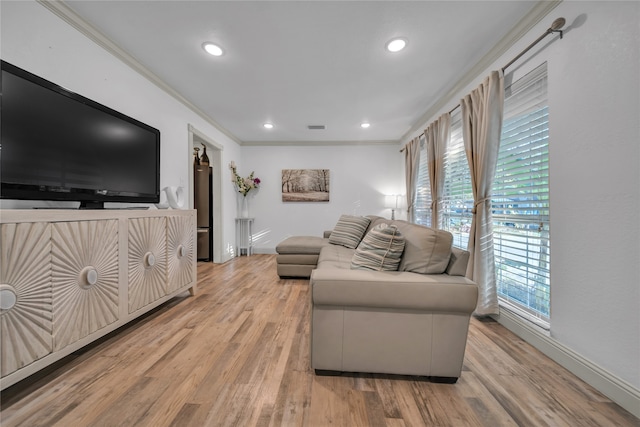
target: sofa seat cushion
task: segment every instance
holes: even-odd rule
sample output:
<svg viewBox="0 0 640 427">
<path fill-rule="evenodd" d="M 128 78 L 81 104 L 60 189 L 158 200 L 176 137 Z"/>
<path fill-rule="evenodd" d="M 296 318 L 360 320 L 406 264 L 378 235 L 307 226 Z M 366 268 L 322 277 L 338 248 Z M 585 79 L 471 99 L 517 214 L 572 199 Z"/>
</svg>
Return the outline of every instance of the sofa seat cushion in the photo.
<svg viewBox="0 0 640 427">
<path fill-rule="evenodd" d="M 311 276 L 313 304 L 327 306 L 372 307 L 391 309 L 401 309 L 472 313 L 476 307 L 478 292 L 477 285 L 472 281 L 462 276 L 450 276 L 446 274 L 426 275 L 409 272 L 383 272 L 367 270 L 356 270 L 322 267 L 313 271 Z"/>
<path fill-rule="evenodd" d="M 323 247 L 329 244 L 328 239 L 316 236 L 291 236 L 279 243 L 276 247 L 276 252 L 279 254 L 313 254 L 318 255 Z"/>
<path fill-rule="evenodd" d="M 337 245 L 330 244 L 324 247 L 323 247 L 318 259 L 317 268 L 327 268 L 350 269 L 351 265 L 351 261 L 356 250 Z"/>
</svg>

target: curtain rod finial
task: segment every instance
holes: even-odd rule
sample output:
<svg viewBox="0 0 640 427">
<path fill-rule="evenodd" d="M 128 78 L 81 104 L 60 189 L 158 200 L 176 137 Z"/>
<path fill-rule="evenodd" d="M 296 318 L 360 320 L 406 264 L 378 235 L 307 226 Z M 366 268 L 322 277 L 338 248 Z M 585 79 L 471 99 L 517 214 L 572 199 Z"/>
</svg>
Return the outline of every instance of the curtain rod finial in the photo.
<svg viewBox="0 0 640 427">
<path fill-rule="evenodd" d="M 551 25 L 550 30 L 555 31 L 559 30 L 564 26 L 566 22 L 565 18 L 561 17 L 553 21 L 553 22 Z"/>
<path fill-rule="evenodd" d="M 556 32 L 560 33 L 560 37 L 562 40 L 563 36 L 563 31 L 560 29 L 565 26 L 566 21 L 565 18 L 561 17 L 553 21 L 553 22 L 550 27 L 547 31 L 547 33 L 552 33 Z"/>
</svg>

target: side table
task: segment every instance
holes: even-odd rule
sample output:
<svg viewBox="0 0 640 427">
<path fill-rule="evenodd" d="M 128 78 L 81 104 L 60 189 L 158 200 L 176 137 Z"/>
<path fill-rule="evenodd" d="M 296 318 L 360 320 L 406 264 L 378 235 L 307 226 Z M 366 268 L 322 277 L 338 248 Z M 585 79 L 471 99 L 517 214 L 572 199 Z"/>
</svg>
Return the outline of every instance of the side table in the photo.
<svg viewBox="0 0 640 427">
<path fill-rule="evenodd" d="M 245 255 L 250 256 L 253 252 L 253 244 L 252 225 L 255 218 L 235 218 L 236 228 L 236 254 L 239 256 Z"/>
</svg>

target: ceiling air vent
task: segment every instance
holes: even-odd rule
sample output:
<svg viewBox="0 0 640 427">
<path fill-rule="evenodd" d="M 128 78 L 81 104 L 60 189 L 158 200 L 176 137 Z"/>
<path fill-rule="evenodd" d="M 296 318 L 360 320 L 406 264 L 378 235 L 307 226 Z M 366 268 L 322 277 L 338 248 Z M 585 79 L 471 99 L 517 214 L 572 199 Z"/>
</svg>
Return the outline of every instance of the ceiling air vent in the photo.
<svg viewBox="0 0 640 427">
<path fill-rule="evenodd" d="M 326 129 L 326 126 L 324 125 L 308 125 L 308 129 L 311 130 L 322 130 Z"/>
</svg>

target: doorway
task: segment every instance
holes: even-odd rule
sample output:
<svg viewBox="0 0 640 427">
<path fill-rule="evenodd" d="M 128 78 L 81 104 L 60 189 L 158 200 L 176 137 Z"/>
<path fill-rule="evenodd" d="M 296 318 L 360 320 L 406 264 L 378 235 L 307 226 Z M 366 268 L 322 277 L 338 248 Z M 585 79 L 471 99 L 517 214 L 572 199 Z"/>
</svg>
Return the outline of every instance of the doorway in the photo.
<svg viewBox="0 0 640 427">
<path fill-rule="evenodd" d="M 188 125 L 189 175 L 189 204 L 190 208 L 194 209 L 194 179 L 193 168 L 194 158 L 193 154 L 195 146 L 201 149 L 203 145 L 207 148 L 207 152 L 212 170 L 212 186 L 211 188 L 213 200 L 212 206 L 213 226 L 213 232 L 212 259 L 214 263 L 222 263 L 223 259 L 222 210 L 222 151 L 224 147 L 209 138 L 190 124 Z"/>
</svg>

